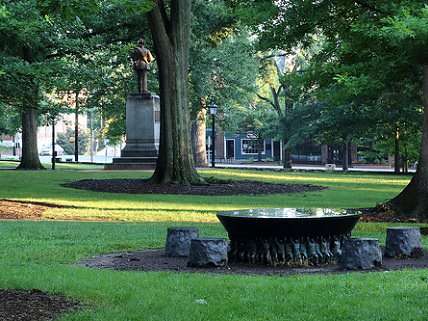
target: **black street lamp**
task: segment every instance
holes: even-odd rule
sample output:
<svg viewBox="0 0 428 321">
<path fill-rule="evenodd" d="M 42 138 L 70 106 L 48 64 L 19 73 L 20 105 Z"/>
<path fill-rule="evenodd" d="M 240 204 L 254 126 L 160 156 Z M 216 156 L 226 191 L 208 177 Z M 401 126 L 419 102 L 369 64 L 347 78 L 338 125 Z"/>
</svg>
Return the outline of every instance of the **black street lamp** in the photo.
<svg viewBox="0 0 428 321">
<path fill-rule="evenodd" d="M 211 116 L 212 116 L 212 123 L 211 150 L 212 151 L 211 158 L 211 164 L 214 169 L 215 165 L 215 122 L 215 114 L 216 116 L 218 106 L 214 103 L 212 103 L 207 107 L 209 107 L 209 111 Z"/>
<path fill-rule="evenodd" d="M 55 116 L 52 116 L 52 124 L 51 122 L 52 130 L 52 138 L 51 142 L 52 146 L 52 157 L 51 162 L 52 166 L 52 170 L 55 170 L 56 166 L 56 158 L 57 154 L 55 146 L 55 135 L 56 137 L 55 128 L 55 124 L 56 124 L 55 120 Z"/>
</svg>

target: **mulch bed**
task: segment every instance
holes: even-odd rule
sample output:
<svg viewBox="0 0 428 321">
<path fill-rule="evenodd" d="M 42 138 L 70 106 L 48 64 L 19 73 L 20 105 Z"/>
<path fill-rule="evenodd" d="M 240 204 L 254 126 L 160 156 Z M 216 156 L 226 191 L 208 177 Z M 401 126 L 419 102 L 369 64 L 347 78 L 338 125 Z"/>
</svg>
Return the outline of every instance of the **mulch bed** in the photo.
<svg viewBox="0 0 428 321">
<path fill-rule="evenodd" d="M 400 223 L 423 223 L 421 220 L 415 217 L 403 216 L 398 215 L 395 211 L 385 209 L 381 207 L 375 207 L 371 208 L 364 208 L 356 209 L 363 213 L 363 215 L 360 219 L 360 221 L 365 222 L 379 222 Z"/>
<path fill-rule="evenodd" d="M 20 202 L 14 201 L 0 200 L 0 219 L 40 219 L 44 211 L 48 209 L 47 205 L 36 204 L 32 203 Z"/>
<path fill-rule="evenodd" d="M 267 194 L 290 193 L 295 193 L 319 191 L 327 188 L 325 187 L 306 184 L 275 184 L 256 181 L 247 181 L 217 182 L 205 185 L 190 185 L 168 184 L 162 185 L 154 184 L 142 179 L 105 179 L 103 180 L 81 180 L 65 184 L 62 186 L 79 189 L 102 192 L 137 194 L 177 194 L 200 195 L 240 195 L 245 194 L 250 195 Z"/>
<path fill-rule="evenodd" d="M 43 321 L 54 320 L 64 313 L 70 312 L 79 308 L 80 304 L 77 302 L 63 296 L 55 295 L 50 295 L 39 290 L 16 290 L 0 289 L 0 321 Z"/>
<path fill-rule="evenodd" d="M 164 271 L 211 273 L 228 274 L 251 275 L 268 275 L 285 276 L 299 274 L 317 274 L 340 273 L 349 272 L 340 269 L 337 265 L 331 265 L 308 267 L 274 267 L 236 263 L 229 263 L 229 266 L 217 268 L 193 268 L 187 267 L 187 258 L 164 256 L 164 249 L 154 249 L 141 251 L 110 254 L 99 256 L 84 260 L 78 263 L 79 265 L 91 268 L 136 271 Z M 383 258 L 383 267 L 371 271 L 385 271 L 402 269 L 407 268 L 428 268 L 428 252 L 421 258 L 415 259 L 411 258 L 407 259 L 399 259 Z"/>
</svg>

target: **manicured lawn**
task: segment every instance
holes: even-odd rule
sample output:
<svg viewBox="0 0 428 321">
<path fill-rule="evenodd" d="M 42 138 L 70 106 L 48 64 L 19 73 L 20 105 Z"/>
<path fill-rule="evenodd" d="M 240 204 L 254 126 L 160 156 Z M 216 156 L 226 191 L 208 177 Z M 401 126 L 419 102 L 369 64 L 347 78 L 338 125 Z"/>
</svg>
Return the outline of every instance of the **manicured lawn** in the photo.
<svg viewBox="0 0 428 321">
<path fill-rule="evenodd" d="M 0 170 L 5 169 L 11 169 L 15 168 L 18 164 L 17 162 L 9 161 L 2 160 L 1 162 L 0 160 Z"/>
<path fill-rule="evenodd" d="M 80 179 L 125 177 L 132 178 L 149 176 L 150 172 L 107 172 L 89 169 L 76 171 L 69 170 L 34 172 L 25 172 L 5 171 L 1 172 L 0 198 L 38 201 L 78 207 L 70 209 L 51 209 L 46 212 L 46 217 L 63 219 L 76 217 L 91 219 L 99 218 L 111 220 L 134 221 L 174 221 L 178 220 L 191 221 L 206 221 L 217 222 L 214 213 L 220 210 L 259 207 L 364 207 L 373 206 L 377 203 L 388 199 L 397 194 L 408 181 L 408 177 L 387 176 L 363 174 L 303 173 L 279 173 L 230 170 L 202 171 L 204 175 L 225 178 L 259 180 L 274 182 L 316 184 L 329 187 L 330 189 L 320 192 L 301 194 L 282 194 L 263 196 L 217 196 L 213 197 L 180 195 L 134 195 L 107 193 L 100 193 L 78 190 L 62 187 L 62 183 Z"/>
<path fill-rule="evenodd" d="M 313 206 L 350 207 L 372 206 L 395 195 L 407 182 L 409 178 L 393 176 L 319 173 L 283 173 L 223 170 L 203 171 L 204 175 L 228 178 L 298 183 L 309 183 L 329 186 L 328 190 L 314 193 L 287 195 L 217 197 L 158 195 L 134 195 L 99 193 L 68 189 L 60 185 L 65 182 L 83 178 L 148 177 L 148 172 L 105 172 L 92 169 L 68 170 L 29 172 L 0 171 L 0 198 L 40 201 L 76 207 L 50 209 L 44 214 L 50 221 L 0 221 L 0 288 L 34 288 L 61 293 L 81 299 L 88 306 L 80 312 L 64 317 L 63 320 L 109 320 L 113 321 L 142 320 L 211 320 L 264 320 L 306 320 L 425 320 L 428 313 L 428 270 L 379 273 L 354 273 L 337 275 L 280 277 L 256 276 L 224 276 L 208 274 L 194 274 L 126 272 L 92 270 L 75 266 L 76 260 L 101 253 L 144 248 L 160 247 L 164 244 L 166 228 L 172 225 L 193 225 L 199 227 L 204 236 L 226 236 L 215 216 L 216 210 L 255 207 Z M 358 224 L 355 234 L 379 237 L 383 241 L 386 224 Z M 66 219 L 105 219 L 113 222 L 88 222 L 62 221 Z M 196 299 L 205 299 L 208 304 L 197 304 Z M 424 245 L 428 247 L 428 238 L 424 238 Z"/>
<path fill-rule="evenodd" d="M 72 170 L 81 169 L 101 169 L 104 167 L 101 165 L 85 164 L 63 163 L 57 163 L 56 165 L 57 169 L 61 169 L 65 170 L 67 169 Z M 12 169 L 16 168 L 19 164 L 19 162 L 15 161 L 11 161 L 1 160 L 0 163 L 0 169 Z M 44 163 L 43 166 L 47 169 L 51 169 L 51 163 Z"/>
</svg>

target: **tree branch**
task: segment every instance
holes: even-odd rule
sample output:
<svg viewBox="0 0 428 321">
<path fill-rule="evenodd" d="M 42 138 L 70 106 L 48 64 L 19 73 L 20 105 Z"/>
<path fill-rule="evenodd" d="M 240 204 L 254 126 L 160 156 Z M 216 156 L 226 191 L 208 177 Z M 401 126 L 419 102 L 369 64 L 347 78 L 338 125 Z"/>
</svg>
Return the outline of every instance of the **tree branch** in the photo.
<svg viewBox="0 0 428 321">
<path fill-rule="evenodd" d="M 277 112 L 280 118 L 281 116 L 282 118 L 282 113 L 280 104 L 279 99 L 279 95 L 282 89 L 282 85 L 278 88 L 277 92 L 274 87 L 270 87 L 273 99 L 273 104 L 274 108 Z"/>
<path fill-rule="evenodd" d="M 164 0 L 159 0 L 158 4 L 161 14 L 164 25 L 166 30 L 169 35 L 170 37 L 171 35 L 171 19 L 168 17 L 166 9 L 166 4 L 165 6 Z"/>
<path fill-rule="evenodd" d="M 256 93 L 258 94 L 256 94 L 258 98 L 268 103 L 272 106 L 274 110 L 278 112 L 280 115 L 281 113 L 281 111 L 278 111 L 277 107 L 276 107 L 274 102 L 268 98 L 260 95 L 260 94 Z"/>
<path fill-rule="evenodd" d="M 364 0 L 355 0 L 355 3 L 359 5 L 364 8 L 374 12 L 381 13 L 383 14 L 384 12 L 378 8 Z"/>
<path fill-rule="evenodd" d="M 269 103 L 270 105 L 274 106 L 273 102 L 269 99 L 267 97 L 261 96 L 261 95 L 257 93 L 258 94 L 256 94 L 258 98 L 264 101 Z"/>
<path fill-rule="evenodd" d="M 164 42 L 165 39 L 168 39 L 171 45 L 170 34 L 167 29 L 162 16 L 161 8 L 159 5 L 160 0 L 156 0 L 156 4 L 152 10 L 148 13 L 149 23 L 153 40 L 155 46 L 155 50 L 158 56 L 165 48 L 160 48 L 166 45 Z"/>
</svg>

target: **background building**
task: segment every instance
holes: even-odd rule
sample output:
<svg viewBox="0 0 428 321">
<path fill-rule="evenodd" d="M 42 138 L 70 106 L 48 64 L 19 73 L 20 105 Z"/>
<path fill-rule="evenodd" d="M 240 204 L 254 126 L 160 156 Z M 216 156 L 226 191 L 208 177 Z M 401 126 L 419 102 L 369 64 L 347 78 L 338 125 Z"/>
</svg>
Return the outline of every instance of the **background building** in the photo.
<svg viewBox="0 0 428 321">
<path fill-rule="evenodd" d="M 227 162 L 249 162 L 253 161 L 274 162 L 282 161 L 282 141 L 271 139 L 272 138 L 258 139 L 252 132 L 242 133 L 225 132 L 216 129 L 216 160 Z M 335 163 L 336 164 L 342 164 L 343 156 L 342 146 L 324 145 L 317 144 L 311 141 L 308 141 L 293 148 L 291 157 L 293 163 L 300 164 L 309 164 L 319 165 Z M 358 162 L 357 155 L 357 145 L 351 145 L 349 149 L 349 158 L 354 164 Z M 208 159 L 211 159 L 211 129 L 207 129 L 206 134 Z"/>
</svg>

